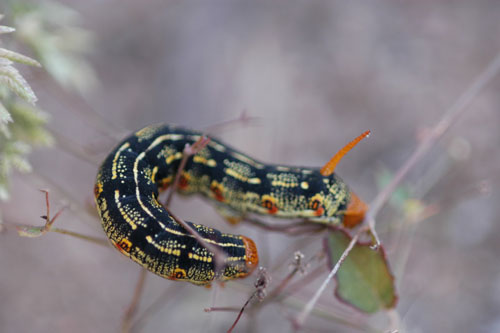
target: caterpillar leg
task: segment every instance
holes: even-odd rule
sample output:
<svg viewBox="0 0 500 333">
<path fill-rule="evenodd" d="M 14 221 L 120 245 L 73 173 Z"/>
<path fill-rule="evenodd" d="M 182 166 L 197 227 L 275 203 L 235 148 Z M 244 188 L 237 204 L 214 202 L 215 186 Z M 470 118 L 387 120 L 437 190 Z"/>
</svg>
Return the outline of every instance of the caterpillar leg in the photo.
<svg viewBox="0 0 500 333">
<path fill-rule="evenodd" d="M 233 225 L 237 225 L 238 224 L 243 220 L 244 216 L 244 215 L 229 207 L 222 205 L 217 205 L 216 204 L 215 209 L 218 213 L 220 215 L 229 223 Z"/>
<path fill-rule="evenodd" d="M 67 235 L 88 241 L 99 245 L 108 246 L 109 243 L 107 239 L 100 238 L 71 231 L 65 229 L 57 228 L 53 227 L 54 222 L 61 214 L 65 208 L 65 207 L 62 208 L 52 217 L 50 213 L 50 207 L 49 190 L 39 190 L 45 195 L 46 211 L 45 215 L 40 217 L 45 220 L 45 224 L 42 226 L 27 225 L 13 224 L 2 224 L 8 228 L 12 228 L 16 230 L 19 236 L 24 237 L 34 238 L 42 236 L 49 232 L 55 232 Z"/>
</svg>

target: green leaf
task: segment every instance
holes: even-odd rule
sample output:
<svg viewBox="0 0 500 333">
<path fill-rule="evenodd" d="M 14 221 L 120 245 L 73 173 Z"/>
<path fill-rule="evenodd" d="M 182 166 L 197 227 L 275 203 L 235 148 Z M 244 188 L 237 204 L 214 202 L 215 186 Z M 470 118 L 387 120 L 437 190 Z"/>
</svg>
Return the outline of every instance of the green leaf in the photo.
<svg viewBox="0 0 500 333">
<path fill-rule="evenodd" d="M 393 308 L 397 301 L 397 296 L 395 292 L 394 279 L 390 271 L 383 247 L 381 247 L 377 250 L 372 250 L 369 243 L 357 243 L 347 257 L 341 266 L 336 276 L 337 283 L 335 291 L 336 297 L 361 311 L 368 313 L 373 313 L 382 309 L 386 309 Z M 331 268 L 335 265 L 350 242 L 352 238 L 348 233 L 340 229 L 336 229 L 331 231 L 327 237 L 325 242 Z"/>
</svg>

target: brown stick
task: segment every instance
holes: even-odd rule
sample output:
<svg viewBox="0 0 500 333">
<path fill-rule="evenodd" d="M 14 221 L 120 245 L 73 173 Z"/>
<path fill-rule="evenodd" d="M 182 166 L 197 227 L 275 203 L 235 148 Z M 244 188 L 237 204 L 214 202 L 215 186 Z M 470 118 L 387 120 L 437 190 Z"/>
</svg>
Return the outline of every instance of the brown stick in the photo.
<svg viewBox="0 0 500 333">
<path fill-rule="evenodd" d="M 174 193 L 179 183 L 181 176 L 182 172 L 185 168 L 187 161 L 191 156 L 196 154 L 202 149 L 210 142 L 210 138 L 202 136 L 192 145 L 186 144 L 183 151 L 183 156 L 179 165 L 174 182 L 170 188 L 164 207 L 168 207 L 169 206 Z"/>
<path fill-rule="evenodd" d="M 222 269 L 225 265 L 225 261 L 226 257 L 225 253 L 215 246 L 205 241 L 199 234 L 199 233 L 190 226 L 183 220 L 172 213 L 169 209 L 165 207 L 167 211 L 175 221 L 179 224 L 190 234 L 204 247 L 214 254 L 214 258 L 216 266 L 216 271 Z"/>
<path fill-rule="evenodd" d="M 312 224 L 307 221 L 300 221 L 277 225 L 270 224 L 266 222 L 260 220 L 256 218 L 249 218 L 245 217 L 242 221 L 250 223 L 255 226 L 259 227 L 265 230 L 277 232 L 282 232 L 291 235 L 303 235 L 308 232 L 314 233 L 325 230 L 327 226 L 320 224 Z"/>
<path fill-rule="evenodd" d="M 220 132 L 226 128 L 232 126 L 233 126 L 238 123 L 241 123 L 242 125 L 246 125 L 253 121 L 255 121 L 260 119 L 259 117 L 255 117 L 249 116 L 246 110 L 243 110 L 238 117 L 220 122 L 213 125 L 207 126 L 204 131 L 206 133 L 211 133 Z"/>
<path fill-rule="evenodd" d="M 137 310 L 139 303 L 143 290 L 145 284 L 145 280 L 147 275 L 147 270 L 143 267 L 140 272 L 139 278 L 136 284 L 134 294 L 131 302 L 124 313 L 124 317 L 122 321 L 122 333 L 126 333 L 130 332 L 132 319 Z"/>
</svg>

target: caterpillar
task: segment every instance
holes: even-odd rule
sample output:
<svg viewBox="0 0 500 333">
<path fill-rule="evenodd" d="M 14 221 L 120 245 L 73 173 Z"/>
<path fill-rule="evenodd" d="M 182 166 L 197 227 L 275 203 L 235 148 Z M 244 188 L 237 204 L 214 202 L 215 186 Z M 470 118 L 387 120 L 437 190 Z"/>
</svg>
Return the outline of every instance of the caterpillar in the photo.
<svg viewBox="0 0 500 333">
<path fill-rule="evenodd" d="M 203 225 L 187 222 L 206 242 L 219 248 L 226 256 L 223 267 L 216 266 L 213 253 L 203 246 L 177 222 L 158 201 L 159 192 L 173 183 L 182 158 L 185 145 L 194 143 L 202 137 L 202 133 L 171 125 L 153 125 L 140 130 L 124 140 L 106 157 L 98 172 L 94 189 L 96 205 L 104 230 L 112 244 L 122 253 L 150 271 L 167 279 L 187 281 L 198 285 L 207 284 L 216 279 L 227 280 L 244 277 L 250 274 L 258 264 L 258 254 L 256 245 L 251 239 L 244 236 L 224 233 Z M 335 158 L 322 169 L 303 168 L 264 164 L 245 155 L 211 137 L 207 145 L 189 159 L 181 173 L 176 190 L 182 194 L 198 193 L 214 201 L 218 210 L 229 220 L 233 221 L 244 218 L 246 214 L 252 213 L 289 218 L 305 218 L 314 222 L 354 226 L 363 219 L 366 206 L 333 171 L 339 156 Z M 350 149 L 349 145 L 340 152 L 342 156 Z"/>
</svg>

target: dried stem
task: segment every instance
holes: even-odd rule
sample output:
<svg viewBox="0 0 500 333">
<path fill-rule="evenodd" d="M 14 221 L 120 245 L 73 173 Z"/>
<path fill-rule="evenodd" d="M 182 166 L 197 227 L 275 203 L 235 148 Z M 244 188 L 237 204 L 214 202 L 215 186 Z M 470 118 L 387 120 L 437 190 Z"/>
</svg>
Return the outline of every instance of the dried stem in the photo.
<svg viewBox="0 0 500 333">
<path fill-rule="evenodd" d="M 237 307 L 208 307 L 210 308 L 205 308 L 204 311 L 208 313 L 209 312 L 237 312 L 241 311 L 241 309 Z"/>
<path fill-rule="evenodd" d="M 227 332 L 228 333 L 232 332 L 236 326 L 240 319 L 245 309 L 253 298 L 256 297 L 261 301 L 266 297 L 267 292 L 267 288 L 271 280 L 271 278 L 268 274 L 265 268 L 261 267 L 259 269 L 259 274 L 254 284 L 256 290 L 252 294 L 247 300 L 241 309 L 236 319 L 233 324 Z"/>
<path fill-rule="evenodd" d="M 236 124 L 241 123 L 242 125 L 246 125 L 253 121 L 255 121 L 259 119 L 259 117 L 253 117 L 249 116 L 246 110 L 243 110 L 240 114 L 240 115 L 233 119 L 226 120 L 206 127 L 205 128 L 204 132 L 207 133 L 211 133 L 220 132 L 226 128 L 229 127 L 233 126 Z"/>
<path fill-rule="evenodd" d="M 202 136 L 192 145 L 186 144 L 183 151 L 183 155 L 177 171 L 176 176 L 174 182 L 170 188 L 167 198 L 164 205 L 165 207 L 169 206 L 174 193 L 178 186 L 182 173 L 185 168 L 188 159 L 193 155 L 194 155 L 204 148 L 210 141 L 210 138 Z"/>
<path fill-rule="evenodd" d="M 221 268 L 225 266 L 225 261 L 226 257 L 225 253 L 215 246 L 205 241 L 199 234 L 199 233 L 190 226 L 183 220 L 178 217 L 174 214 L 167 208 L 165 208 L 171 217 L 180 225 L 200 243 L 204 247 L 214 254 L 214 256 L 216 267 L 216 271 L 220 270 Z"/>
<path fill-rule="evenodd" d="M 62 134 L 54 129 L 51 129 L 51 135 L 54 137 L 57 144 L 62 150 L 76 157 L 77 158 L 90 164 L 93 166 L 97 166 L 101 161 L 90 155 L 79 145 L 69 137 Z"/>
<path fill-rule="evenodd" d="M 242 221 L 251 223 L 253 227 L 256 226 L 269 231 L 280 232 L 285 233 L 291 235 L 303 235 L 306 233 L 314 233 L 322 231 L 327 228 L 325 225 L 317 224 L 313 224 L 307 221 L 301 221 L 284 224 L 276 225 L 270 224 L 256 218 L 251 218 L 245 217 Z"/>
<path fill-rule="evenodd" d="M 67 108 L 79 113 L 82 117 L 94 130 L 99 132 L 100 135 L 118 141 L 122 139 L 122 135 L 129 132 L 129 130 L 119 126 L 116 121 L 110 120 L 99 113 L 90 105 L 84 97 L 77 94 L 71 94 L 59 84 L 52 80 L 44 80 L 44 88 L 49 90 L 50 95 L 58 97 L 58 102 L 65 104 Z"/>
<path fill-rule="evenodd" d="M 252 294 L 247 300 L 239 312 L 237 317 L 236 319 L 232 325 L 228 330 L 227 333 L 231 333 L 236 326 L 240 319 L 245 309 L 252 299 L 257 295 L 258 291 L 259 290 L 255 290 Z"/>
<path fill-rule="evenodd" d="M 6 227 L 14 227 L 17 231 L 20 236 L 33 238 L 42 236 L 43 235 L 50 231 L 52 226 L 55 221 L 60 215 L 65 208 L 65 207 L 61 208 L 55 215 L 52 219 L 50 216 L 50 207 L 49 192 L 46 190 L 39 190 L 45 194 L 46 210 L 46 215 L 40 217 L 46 221 L 43 226 L 21 225 L 13 225 L 5 224 Z"/>
<path fill-rule="evenodd" d="M 290 295 L 299 291 L 303 288 L 309 285 L 313 281 L 326 271 L 326 267 L 322 265 L 320 265 L 313 270 L 301 279 L 289 285 L 287 289 L 287 294 L 283 295 L 284 294 L 278 295 L 276 296 L 276 300 L 280 301 L 281 300 L 286 297 L 290 296 Z"/>
<path fill-rule="evenodd" d="M 147 270 L 143 267 L 140 272 L 139 278 L 135 288 L 134 294 L 132 300 L 124 314 L 124 317 L 122 321 L 122 333 L 126 333 L 130 332 L 132 319 L 137 310 L 139 303 L 144 287 L 147 274 Z"/>
<path fill-rule="evenodd" d="M 130 331 L 136 331 L 148 317 L 152 316 L 156 312 L 162 307 L 167 301 L 172 300 L 172 292 L 177 292 L 185 286 L 174 283 L 168 286 L 156 299 L 153 303 L 146 308 L 141 314 L 137 316 L 136 320 L 132 323 L 130 327 Z"/>
<path fill-rule="evenodd" d="M 294 276 L 299 272 L 303 273 L 309 264 L 314 260 L 319 257 L 319 254 L 324 251 L 321 250 L 319 253 L 313 256 L 304 264 L 302 263 L 304 255 L 298 251 L 294 255 L 294 262 L 292 263 L 293 267 L 292 271 L 282 280 L 276 288 L 271 291 L 264 301 L 266 303 L 272 302 L 275 298 L 279 297 L 282 292 L 289 284 Z"/>
<path fill-rule="evenodd" d="M 174 220 L 179 224 L 199 242 L 204 247 L 211 251 L 214 255 L 216 267 L 216 271 L 224 267 L 226 255 L 214 245 L 208 243 L 190 226 L 183 220 L 171 212 L 168 207 L 179 183 L 182 172 L 184 169 L 189 158 L 197 153 L 205 147 L 210 142 L 210 138 L 203 136 L 191 145 L 187 144 L 186 145 L 183 151 L 183 156 L 179 165 L 174 182 L 170 188 L 164 207 Z"/>
<path fill-rule="evenodd" d="M 49 192 L 46 190 L 39 190 L 45 194 L 46 210 L 46 215 L 40 216 L 47 222 L 42 226 L 37 226 L 21 224 L 2 223 L 2 225 L 9 229 L 15 229 L 20 236 L 33 238 L 38 237 L 44 235 L 48 232 L 54 232 L 67 235 L 97 244 L 103 246 L 108 246 L 109 242 L 103 238 L 86 235 L 79 233 L 60 228 L 54 228 L 52 227 L 55 221 L 61 214 L 66 207 L 61 208 L 55 215 L 54 217 L 50 218 L 50 205 Z"/>
<path fill-rule="evenodd" d="M 87 241 L 88 241 L 95 244 L 107 247 L 109 246 L 109 242 L 108 240 L 103 238 L 86 235 L 78 233 L 64 229 L 58 228 L 51 228 L 50 231 L 58 233 L 67 235 Z"/>
</svg>

